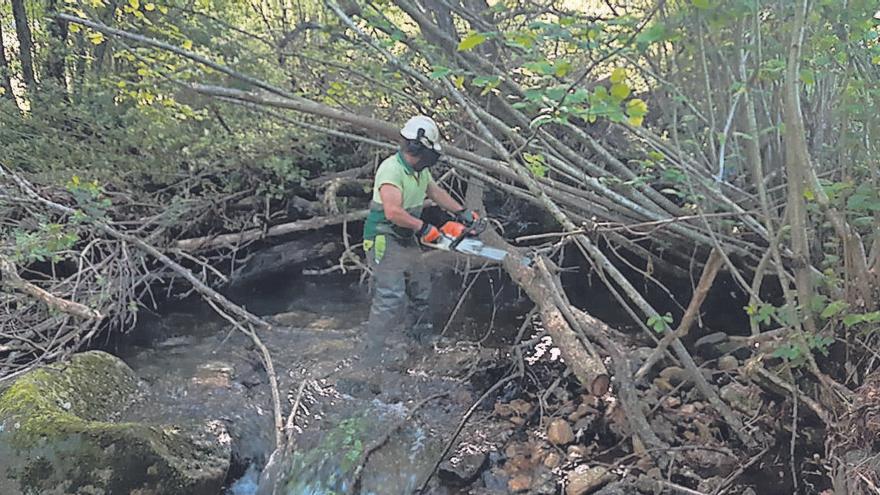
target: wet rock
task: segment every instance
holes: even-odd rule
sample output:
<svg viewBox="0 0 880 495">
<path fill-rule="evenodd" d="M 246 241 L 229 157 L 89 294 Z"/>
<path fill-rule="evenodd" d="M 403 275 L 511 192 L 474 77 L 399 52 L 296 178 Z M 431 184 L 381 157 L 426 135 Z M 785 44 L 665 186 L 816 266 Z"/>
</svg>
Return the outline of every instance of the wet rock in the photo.
<svg viewBox="0 0 880 495">
<path fill-rule="evenodd" d="M 499 402 L 496 402 L 494 406 L 494 412 L 497 416 L 502 417 L 509 417 L 513 415 L 514 411 L 512 407 L 508 404 Z"/>
<path fill-rule="evenodd" d="M 737 382 L 733 382 L 723 386 L 720 390 L 720 397 L 732 407 L 750 416 L 752 416 L 758 413 L 763 403 L 761 396 L 761 390 L 755 385 L 746 386 Z"/>
<path fill-rule="evenodd" d="M 609 472 L 607 468 L 600 466 L 584 469 L 584 465 L 579 467 L 580 468 L 568 474 L 565 495 L 585 495 L 594 491 L 604 485 L 614 480 L 615 475 Z"/>
<path fill-rule="evenodd" d="M 472 483 L 480 474 L 487 464 L 488 456 L 484 453 L 466 455 L 459 458 L 446 460 L 439 466 L 439 475 L 442 480 L 447 483 L 458 486 L 463 486 Z"/>
<path fill-rule="evenodd" d="M 682 368 L 677 366 L 670 366 L 660 371 L 660 377 L 668 381 L 671 385 L 676 386 L 687 380 L 688 378 L 687 372 Z"/>
<path fill-rule="evenodd" d="M 575 411 L 568 416 L 569 421 L 576 422 L 591 412 L 595 412 L 595 409 L 584 403 L 581 403 L 576 409 Z"/>
<path fill-rule="evenodd" d="M 739 366 L 739 362 L 737 358 L 730 355 L 726 355 L 719 358 L 717 365 L 718 369 L 722 371 L 731 371 L 736 370 Z"/>
<path fill-rule="evenodd" d="M 548 440 L 555 445 L 566 445 L 572 442 L 575 438 L 574 433 L 569 423 L 563 419 L 555 419 L 550 424 L 547 431 Z"/>
<path fill-rule="evenodd" d="M 106 353 L 92 351 L 75 355 L 66 363 L 35 370 L 17 379 L 0 397 L 0 493 L 12 495 L 22 493 L 58 494 L 65 493 L 149 493 L 157 495 L 196 494 L 213 495 L 220 492 L 230 461 L 230 440 L 224 426 L 218 422 L 184 428 L 175 426 L 157 427 L 138 423 L 118 422 L 118 415 L 138 397 L 138 380 L 130 368 L 117 358 Z"/>
<path fill-rule="evenodd" d="M 679 409 L 679 413 L 689 416 L 694 414 L 698 411 L 697 410 L 696 406 L 693 404 L 685 404 Z"/>
<path fill-rule="evenodd" d="M 715 358 L 724 353 L 718 348 L 728 340 L 728 335 L 723 332 L 716 332 L 702 337 L 697 340 L 694 345 L 700 355 L 709 358 Z"/>
<path fill-rule="evenodd" d="M 528 491 L 531 487 L 532 482 L 532 478 L 528 475 L 524 474 L 519 474 L 510 479 L 507 484 L 508 490 L 513 493 L 522 493 Z"/>
<path fill-rule="evenodd" d="M 519 415 L 525 416 L 530 414 L 534 409 L 534 405 L 526 401 L 519 399 L 517 399 L 510 402 L 509 405 L 514 412 Z"/>
<path fill-rule="evenodd" d="M 582 445 L 572 445 L 568 447 L 567 452 L 568 457 L 573 460 L 582 459 L 586 458 L 589 455 L 590 451 L 588 448 Z"/>
<path fill-rule="evenodd" d="M 532 477 L 532 482 L 529 491 L 529 495 L 554 495 L 557 493 L 556 486 L 556 476 L 548 469 L 538 468 Z"/>
<path fill-rule="evenodd" d="M 230 364 L 218 361 L 212 361 L 198 366 L 197 372 L 193 379 L 194 383 L 208 387 L 217 388 L 230 388 L 232 383 L 232 379 L 234 375 L 234 367 Z"/>
<path fill-rule="evenodd" d="M 546 468 L 551 469 L 555 468 L 561 464 L 561 457 L 558 453 L 554 452 L 550 452 L 544 459 L 543 464 Z"/>
<path fill-rule="evenodd" d="M 654 386 L 662 392 L 666 393 L 667 392 L 671 392 L 675 387 L 667 379 L 660 377 L 653 379 Z"/>
<path fill-rule="evenodd" d="M 612 482 L 592 494 L 594 495 L 633 495 L 641 493 L 632 481 L 628 479 L 621 481 L 616 481 Z"/>
<path fill-rule="evenodd" d="M 508 486 L 509 477 L 505 471 L 498 467 L 494 467 L 485 471 L 484 471 L 481 477 L 483 483 L 487 490 L 491 492 L 499 492 L 504 493 Z"/>
</svg>

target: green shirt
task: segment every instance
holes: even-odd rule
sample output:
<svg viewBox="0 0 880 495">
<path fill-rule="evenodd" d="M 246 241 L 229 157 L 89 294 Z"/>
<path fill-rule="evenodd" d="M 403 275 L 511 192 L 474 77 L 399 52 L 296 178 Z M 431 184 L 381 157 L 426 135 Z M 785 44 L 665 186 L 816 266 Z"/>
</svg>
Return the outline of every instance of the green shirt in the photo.
<svg viewBox="0 0 880 495">
<path fill-rule="evenodd" d="M 387 184 L 393 185 L 401 191 L 403 202 L 403 207 L 411 216 L 420 217 L 427 192 L 427 186 L 434 181 L 428 169 L 417 172 L 404 160 L 402 153 L 398 152 L 384 160 L 378 168 L 375 177 L 370 212 L 366 220 L 364 228 L 364 240 L 373 240 L 377 234 L 389 234 L 399 238 L 403 238 L 411 235 L 412 231 L 392 224 L 385 216 L 380 193 L 381 186 Z"/>
</svg>

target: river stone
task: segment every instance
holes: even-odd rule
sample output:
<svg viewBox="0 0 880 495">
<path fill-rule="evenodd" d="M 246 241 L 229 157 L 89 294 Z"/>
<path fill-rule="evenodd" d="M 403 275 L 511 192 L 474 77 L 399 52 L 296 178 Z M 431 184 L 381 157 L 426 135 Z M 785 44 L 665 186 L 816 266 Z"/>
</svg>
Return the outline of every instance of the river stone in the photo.
<svg viewBox="0 0 880 495">
<path fill-rule="evenodd" d="M 613 480 L 615 476 L 609 472 L 607 468 L 601 466 L 597 466 L 584 470 L 582 466 L 573 472 L 569 473 L 567 486 L 565 491 L 565 495 L 585 495 L 595 490 Z"/>
<path fill-rule="evenodd" d="M 682 368 L 678 366 L 670 366 L 665 368 L 659 373 L 660 377 L 666 380 L 674 386 L 680 384 L 688 379 L 688 375 L 686 371 Z"/>
<path fill-rule="evenodd" d="M 566 445 L 572 442 L 575 438 L 574 433 L 569 423 L 563 419 L 554 419 L 548 427 L 547 434 L 548 440 L 555 445 Z"/>
<path fill-rule="evenodd" d="M 722 371 L 731 371 L 736 370 L 739 366 L 739 362 L 737 358 L 730 355 L 726 355 L 719 358 L 718 363 L 718 369 Z"/>
<path fill-rule="evenodd" d="M 514 493 L 522 493 L 528 491 L 531 487 L 532 483 L 532 479 L 529 475 L 525 474 L 519 474 L 511 478 L 508 482 L 508 488 L 509 492 Z"/>
<path fill-rule="evenodd" d="M 737 382 L 733 382 L 723 386 L 720 390 L 720 397 L 732 407 L 750 416 L 756 415 L 764 403 L 761 396 L 761 391 L 757 386 L 753 385 L 746 386 Z"/>
<path fill-rule="evenodd" d="M 439 475 L 442 480 L 447 483 L 459 486 L 463 486 L 471 483 L 478 477 L 487 464 L 488 456 L 484 453 L 465 455 L 459 458 L 451 459 L 444 461 L 439 467 Z"/>
<path fill-rule="evenodd" d="M 130 368 L 119 359 L 104 352 L 91 351 L 75 355 L 66 363 L 49 366 L 32 371 L 18 378 L 0 397 L 0 492 L 5 495 L 28 494 L 78 494 L 101 495 L 143 493 L 158 495 L 214 495 L 220 492 L 230 461 L 229 438 L 221 422 L 202 426 L 186 432 L 177 427 L 156 427 L 143 424 L 118 421 L 118 415 L 135 400 L 138 394 L 138 379 Z"/>
</svg>

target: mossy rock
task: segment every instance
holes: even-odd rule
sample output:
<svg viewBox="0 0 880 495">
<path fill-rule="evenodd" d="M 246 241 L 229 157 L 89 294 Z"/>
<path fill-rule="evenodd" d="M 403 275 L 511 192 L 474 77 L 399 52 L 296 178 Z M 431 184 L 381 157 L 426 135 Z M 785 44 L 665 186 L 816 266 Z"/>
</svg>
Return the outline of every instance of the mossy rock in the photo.
<svg viewBox="0 0 880 495">
<path fill-rule="evenodd" d="M 230 460 L 230 444 L 223 425 L 219 422 L 193 427 L 154 426 L 117 420 L 119 415 L 138 398 L 138 379 L 130 368 L 117 358 L 104 352 L 92 351 L 74 355 L 68 362 L 38 369 L 18 378 L 0 397 L 0 494 L 83 494 L 98 495 L 131 494 L 147 495 L 206 494 L 214 495 L 220 492 Z"/>
</svg>

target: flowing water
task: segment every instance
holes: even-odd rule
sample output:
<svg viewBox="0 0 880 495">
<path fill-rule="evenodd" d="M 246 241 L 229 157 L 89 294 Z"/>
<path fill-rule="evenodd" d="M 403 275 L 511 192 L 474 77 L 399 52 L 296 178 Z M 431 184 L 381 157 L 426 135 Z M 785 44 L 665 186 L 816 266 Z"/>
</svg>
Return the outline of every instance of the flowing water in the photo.
<svg viewBox="0 0 880 495">
<path fill-rule="evenodd" d="M 286 495 L 326 495 L 350 492 L 356 483 L 363 494 L 391 495 L 412 493 L 432 470 L 455 423 L 473 398 L 468 381 L 462 378 L 469 369 L 486 360 L 487 351 L 475 345 L 411 351 L 403 371 L 386 371 L 361 364 L 354 352 L 370 307 L 365 288 L 348 278 L 341 278 L 293 279 L 267 288 L 230 295 L 253 312 L 274 319 L 278 326 L 260 335 L 271 352 L 279 380 L 284 415 L 289 412 L 303 381 L 299 412 L 295 417 L 296 451 L 275 464 L 271 472 L 261 473 L 273 449 L 271 400 L 266 376 L 249 339 L 235 330 L 201 303 L 188 301 L 165 308 L 161 315 L 146 317 L 128 339 L 116 343 L 116 351 L 147 384 L 149 392 L 125 419 L 157 424 L 183 424 L 219 420 L 227 426 L 233 445 L 233 461 L 226 495 L 248 495 L 273 492 Z M 445 396 L 426 402 L 417 413 L 407 416 L 422 399 L 441 394 Z"/>
</svg>

